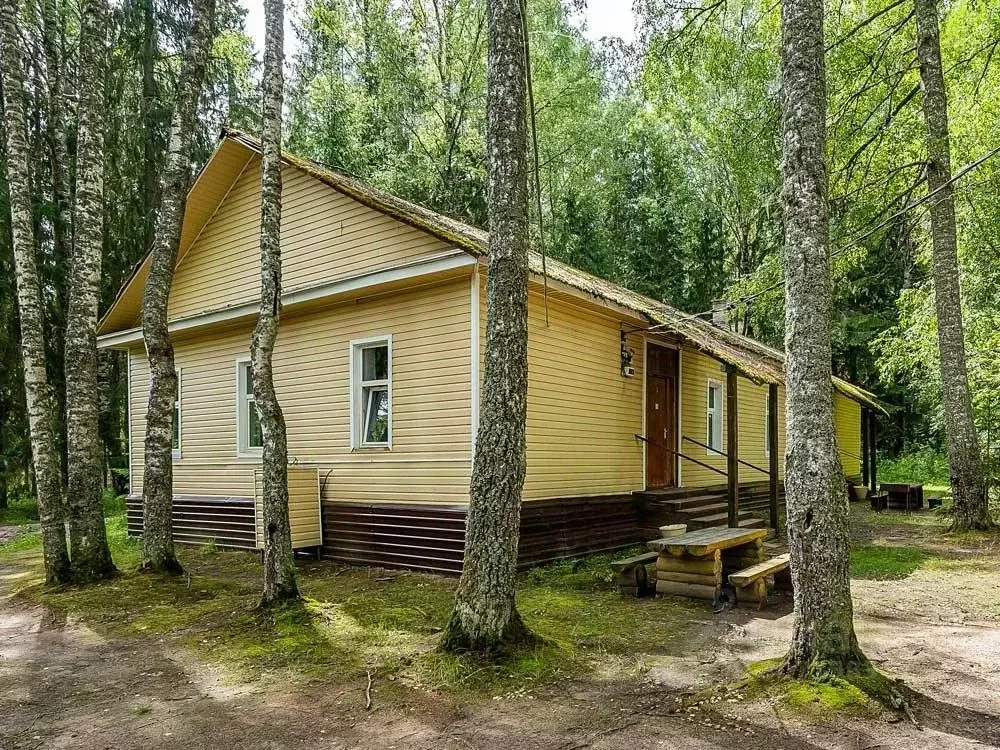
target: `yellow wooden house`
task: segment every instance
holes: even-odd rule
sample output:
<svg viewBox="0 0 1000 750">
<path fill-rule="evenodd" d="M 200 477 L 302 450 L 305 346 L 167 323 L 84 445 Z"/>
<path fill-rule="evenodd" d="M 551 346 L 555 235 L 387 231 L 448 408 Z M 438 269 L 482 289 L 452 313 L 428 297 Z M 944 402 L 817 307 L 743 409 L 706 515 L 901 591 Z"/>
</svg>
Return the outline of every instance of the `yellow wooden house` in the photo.
<svg viewBox="0 0 1000 750">
<path fill-rule="evenodd" d="M 454 572 L 460 569 L 478 414 L 486 317 L 487 238 L 486 233 L 288 153 L 283 165 L 283 317 L 274 357 L 276 387 L 285 414 L 293 482 L 293 542 L 297 548 L 321 547 L 324 555 L 341 561 Z M 530 257 L 527 468 L 522 507 L 521 565 L 638 542 L 643 529 L 672 514 L 693 524 L 761 523 L 744 508 L 766 505 L 783 472 L 784 426 L 783 362 L 781 353 L 702 318 L 689 315 L 558 262 Z M 244 134 L 228 132 L 190 190 L 168 312 L 179 377 L 174 452 L 175 540 L 238 547 L 258 547 L 256 498 L 259 494 L 260 432 L 250 386 L 249 343 L 259 296 L 259 143 Z M 144 434 L 149 375 L 142 339 L 140 305 L 149 259 L 137 267 L 101 323 L 98 345 L 128 353 L 130 529 L 140 532 Z M 872 442 L 862 429 L 862 412 L 879 408 L 869 393 L 836 379 L 835 413 L 842 463 L 848 476 L 867 472 Z M 768 415 L 775 410 L 776 435 L 768 427 Z"/>
</svg>

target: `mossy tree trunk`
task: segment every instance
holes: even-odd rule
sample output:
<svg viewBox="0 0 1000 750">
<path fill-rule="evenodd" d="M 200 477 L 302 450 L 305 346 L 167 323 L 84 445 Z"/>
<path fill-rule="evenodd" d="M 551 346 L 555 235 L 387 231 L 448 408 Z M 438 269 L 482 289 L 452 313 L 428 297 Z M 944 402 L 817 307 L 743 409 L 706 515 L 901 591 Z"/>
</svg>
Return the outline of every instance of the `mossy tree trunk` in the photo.
<svg viewBox="0 0 1000 750">
<path fill-rule="evenodd" d="M 60 452 L 58 407 L 46 369 L 45 329 L 36 256 L 30 187 L 30 155 L 28 146 L 24 98 L 24 68 L 17 21 L 21 11 L 17 0 L 0 0 L 0 42 L 3 54 L 0 69 L 3 81 L 7 176 L 11 208 L 11 228 L 21 334 L 21 349 L 30 441 L 42 538 L 46 581 L 51 584 L 65 583 L 71 576 L 63 517 L 65 493 Z"/>
<path fill-rule="evenodd" d="M 987 530 L 994 527 L 989 512 L 981 450 L 973 418 L 966 357 L 961 299 L 955 204 L 952 183 L 947 98 L 941 60 L 937 0 L 915 0 L 917 51 L 923 95 L 923 108 L 926 131 L 928 191 L 934 193 L 930 203 L 932 246 L 932 275 L 934 283 L 939 350 L 941 386 L 948 451 L 949 477 L 954 498 L 954 530 Z"/>
<path fill-rule="evenodd" d="M 261 290 L 260 310 L 251 345 L 254 397 L 259 413 L 263 439 L 262 462 L 263 481 L 262 516 L 264 531 L 262 606 L 299 598 L 290 532 L 286 425 L 274 386 L 272 356 L 278 333 L 281 304 L 281 256 L 280 237 L 282 180 L 281 175 L 281 127 L 283 88 L 283 0 L 265 0 L 265 37 L 262 112 L 261 209 L 260 244 Z"/>
<path fill-rule="evenodd" d="M 531 638 L 515 606 L 515 581 L 521 498 L 525 473 L 525 429 L 527 386 L 527 298 L 528 258 L 526 128 L 526 64 L 522 28 L 522 0 L 492 0 L 487 5 L 488 36 L 487 107 L 488 216 L 490 229 L 485 364 L 481 411 L 471 483 L 463 568 L 454 609 L 441 645 L 448 651 L 494 652 Z"/>
<path fill-rule="evenodd" d="M 150 387 L 146 419 L 145 456 L 143 482 L 143 528 L 141 568 L 152 571 L 178 573 L 182 569 L 176 557 L 172 537 L 173 464 L 172 459 L 174 406 L 177 393 L 177 379 L 173 347 L 168 330 L 167 309 L 191 176 L 190 163 L 198 101 L 201 95 L 206 67 L 214 36 L 215 0 L 193 0 L 192 5 L 192 22 L 180 68 L 155 236 L 151 250 L 150 269 L 143 296 L 142 309 L 143 334 L 150 368 Z"/>
<path fill-rule="evenodd" d="M 99 424 L 98 354 L 96 340 L 103 245 L 104 199 L 104 91 L 108 14 L 105 0 L 85 0 L 81 6 L 79 96 L 77 136 L 77 169 L 74 214 L 75 237 L 71 259 L 67 325 L 65 339 L 69 530 L 71 564 L 75 581 L 86 581 L 109 577 L 116 572 L 108 546 L 103 513 L 104 456 Z"/>
<path fill-rule="evenodd" d="M 787 675 L 818 679 L 851 673 L 868 666 L 855 638 L 849 576 L 848 498 L 835 435 L 832 378 L 831 321 L 832 300 L 828 240 L 827 176 L 825 154 L 826 85 L 825 81 L 823 0 L 782 0 L 782 170 L 785 231 L 786 353 L 787 425 L 786 470 L 787 526 L 794 591 L 794 623 L 792 643 L 782 668 Z"/>
</svg>

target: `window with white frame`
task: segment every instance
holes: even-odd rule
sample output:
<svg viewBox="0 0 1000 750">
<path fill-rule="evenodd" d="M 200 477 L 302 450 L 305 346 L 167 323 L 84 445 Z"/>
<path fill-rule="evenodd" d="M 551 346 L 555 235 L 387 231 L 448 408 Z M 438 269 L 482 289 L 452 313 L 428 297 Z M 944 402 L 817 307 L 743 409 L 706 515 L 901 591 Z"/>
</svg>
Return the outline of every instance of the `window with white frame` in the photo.
<svg viewBox="0 0 1000 750">
<path fill-rule="evenodd" d="M 174 406 L 172 430 L 173 428 L 172 448 L 173 458 L 181 458 L 181 394 L 182 384 L 181 369 L 177 367 L 176 372 L 177 381 Z"/>
<path fill-rule="evenodd" d="M 252 363 L 248 360 L 242 360 L 237 363 L 237 421 L 238 455 L 248 455 L 253 456 L 260 455 L 263 443 L 261 424 L 256 405 L 253 388 Z"/>
<path fill-rule="evenodd" d="M 351 341 L 350 363 L 351 373 L 351 443 L 353 448 L 382 447 L 391 447 L 392 382 L 391 336 Z"/>
<path fill-rule="evenodd" d="M 723 397 L 724 389 L 722 383 L 715 381 L 709 381 L 707 391 L 707 422 L 706 443 L 709 447 L 709 452 L 717 453 L 722 451 L 722 429 Z"/>
</svg>

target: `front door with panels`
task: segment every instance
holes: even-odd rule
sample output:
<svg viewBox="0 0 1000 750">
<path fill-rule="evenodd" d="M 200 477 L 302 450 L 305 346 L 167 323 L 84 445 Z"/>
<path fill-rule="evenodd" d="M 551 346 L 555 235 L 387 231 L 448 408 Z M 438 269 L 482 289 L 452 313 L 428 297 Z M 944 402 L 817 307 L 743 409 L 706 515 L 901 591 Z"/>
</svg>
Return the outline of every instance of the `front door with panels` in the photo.
<svg viewBox="0 0 1000 750">
<path fill-rule="evenodd" d="M 677 408 L 678 357 L 676 350 L 649 343 L 647 350 L 646 375 L 646 434 L 649 441 L 646 445 L 646 484 L 648 488 L 672 487 L 676 485 Z"/>
</svg>

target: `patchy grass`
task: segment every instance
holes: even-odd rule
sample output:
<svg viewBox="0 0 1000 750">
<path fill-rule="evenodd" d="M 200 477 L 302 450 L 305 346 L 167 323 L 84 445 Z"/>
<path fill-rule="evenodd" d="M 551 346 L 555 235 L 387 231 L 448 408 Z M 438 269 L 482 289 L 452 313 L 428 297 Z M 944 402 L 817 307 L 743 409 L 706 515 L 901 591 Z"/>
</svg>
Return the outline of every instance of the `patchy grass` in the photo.
<svg viewBox="0 0 1000 750">
<path fill-rule="evenodd" d="M 868 545 L 852 548 L 851 559 L 851 578 L 871 580 L 899 580 L 909 577 L 928 560 L 932 557 L 930 553 L 918 547 L 903 547 Z"/>
<path fill-rule="evenodd" d="M 0 509 L 0 526 L 9 525 L 26 525 L 38 522 L 38 515 L 37 502 L 32 498 L 10 498 L 8 507 L 4 509 Z"/>
<path fill-rule="evenodd" d="M 41 537 L 39 533 L 35 532 L 21 534 L 4 542 L 0 542 L 0 553 L 12 553 L 41 548 Z"/>
<path fill-rule="evenodd" d="M 83 620 L 100 633 L 123 638 L 155 638 L 171 649 L 186 649 L 218 667 L 234 682 L 268 677 L 296 682 L 332 678 L 355 682 L 374 668 L 381 679 L 438 690 L 489 696 L 521 694 L 548 682 L 598 669 L 622 674 L 640 669 L 642 653 L 661 652 L 677 641 L 687 623 L 704 615 L 704 605 L 671 598 L 638 600 L 620 598 L 608 564 L 614 555 L 600 555 L 534 569 L 519 578 L 518 606 L 528 626 L 544 639 L 542 644 L 513 654 L 500 664 L 485 663 L 474 657 L 440 653 L 436 647 L 451 610 L 456 580 L 410 572 L 338 567 L 327 563 L 303 563 L 299 569 L 304 605 L 263 612 L 258 610 L 260 563 L 256 555 L 205 548 L 179 548 L 186 576 L 169 578 L 133 572 L 139 561 L 138 542 L 127 537 L 124 515 L 108 518 L 109 544 L 122 576 L 98 585 L 47 590 L 39 586 L 27 587 L 21 595 Z"/>
</svg>

